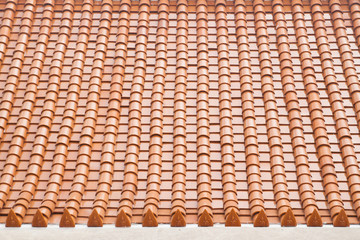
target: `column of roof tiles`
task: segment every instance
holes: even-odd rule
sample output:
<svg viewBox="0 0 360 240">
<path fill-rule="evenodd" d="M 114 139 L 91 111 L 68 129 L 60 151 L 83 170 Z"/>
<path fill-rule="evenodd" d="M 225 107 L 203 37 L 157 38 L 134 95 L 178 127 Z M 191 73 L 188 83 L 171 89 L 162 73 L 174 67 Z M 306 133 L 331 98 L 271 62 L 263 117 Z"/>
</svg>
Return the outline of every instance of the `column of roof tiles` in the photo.
<svg viewBox="0 0 360 240">
<path fill-rule="evenodd" d="M 12 29 L 16 10 L 17 0 L 8 0 L 5 7 L 5 11 L 3 16 L 2 18 L 2 22 L 0 30 L 0 68 L 2 65 L 2 63 L 5 57 L 6 50 L 8 45 Z M 4 133 L 4 131 L 0 131 L 0 140 L 1 140 Z"/>
<path fill-rule="evenodd" d="M 351 14 L 352 24 L 356 41 L 358 47 L 360 50 L 360 0 L 348 0 L 350 10 Z"/>
<path fill-rule="evenodd" d="M 259 55 L 261 74 L 261 86 L 265 107 L 267 132 L 270 150 L 270 158 L 271 170 L 273 181 L 274 194 L 279 216 L 283 223 L 283 218 L 287 219 L 293 218 L 291 225 L 296 225 L 290 205 L 289 193 L 288 191 L 284 165 L 283 149 L 280 132 L 279 118 L 278 114 L 277 103 L 275 97 L 274 86 L 272 76 L 273 76 L 269 45 L 264 4 L 264 0 L 257 0 L 253 2 L 255 21 L 255 26 Z"/>
<path fill-rule="evenodd" d="M 24 59 L 24 55 L 27 48 L 34 17 L 36 1 L 31 0 L 27 0 L 24 9 L 24 13 L 22 17 L 20 31 L 12 59 L 11 66 L 8 75 L 0 106 L 0 137 L 4 133 L 13 105 L 16 92 L 18 85 Z M 20 141 L 13 144 L 12 152 L 9 151 L 6 160 L 1 177 L 0 184 L 0 208 L 2 208 L 5 203 L 8 194 L 11 188 L 16 171 L 19 164 L 19 161 L 22 144 L 24 139 L 20 139 Z"/>
<path fill-rule="evenodd" d="M 129 108 L 128 138 L 125 159 L 125 165 L 123 186 L 116 224 L 117 227 L 130 227 L 133 208 L 135 202 L 134 198 L 137 191 L 138 167 L 138 163 L 140 151 L 141 124 L 142 96 L 144 88 L 146 65 L 148 33 L 149 29 L 150 2 L 147 0 L 141 0 L 139 4 L 139 18 L 137 30 L 135 62 L 134 69 L 133 80 L 131 90 Z"/>
<path fill-rule="evenodd" d="M 52 62 L 50 67 L 49 82 L 42 111 L 35 138 L 32 153 L 31 151 L 30 162 L 34 164 L 34 168 L 40 171 L 43 163 L 45 155 L 51 128 L 55 114 L 62 74 L 62 69 L 64 62 L 65 52 L 67 48 L 72 27 L 73 14 L 74 8 L 74 1 L 65 1 L 63 5 L 63 14 L 61 23 L 60 32 L 56 45 Z M 47 226 L 47 221 L 56 205 L 56 196 L 53 201 L 50 200 L 50 204 L 45 203 L 51 198 L 48 196 L 53 194 L 54 188 L 46 194 L 43 200 L 42 205 L 35 215 L 33 222 L 33 226 L 38 227 L 43 227 Z M 49 186 L 54 178 L 52 173 L 49 178 Z M 56 170 L 56 165 L 54 159 L 52 172 Z M 56 187 L 60 188 L 61 183 L 57 182 Z M 74 86 L 70 86 L 68 89 L 73 90 Z M 65 112 L 64 114 L 69 114 Z"/>
<path fill-rule="evenodd" d="M 356 114 L 359 130 L 360 128 L 360 88 L 359 79 L 355 67 L 354 60 L 347 33 L 340 2 L 337 0 L 330 0 L 329 4 L 330 4 L 331 15 L 333 20 L 333 25 L 337 42 L 340 52 L 343 69 L 349 91 Z M 337 124 L 337 132 L 342 154 L 349 186 L 355 210 L 359 219 L 360 217 L 360 177 L 359 166 L 357 160 L 353 143 L 351 139 L 350 129 L 348 123 L 347 117 L 345 115 L 345 109 L 343 109 L 344 117 L 341 123 L 345 123 L 345 125 Z M 337 117 L 337 114 L 333 115 Z"/>
<path fill-rule="evenodd" d="M 215 6 L 217 37 L 218 63 L 219 63 L 219 91 L 220 113 L 220 128 L 222 163 L 222 174 L 223 198 L 225 214 L 225 226 L 240 226 L 238 203 L 236 186 L 235 171 L 235 165 L 234 142 L 232 122 L 231 93 L 230 68 L 229 57 L 229 50 L 228 27 L 227 23 L 226 0 L 218 0 L 215 2 Z"/>
<path fill-rule="evenodd" d="M 60 227 L 75 227 L 76 218 L 79 212 L 83 194 L 86 186 L 89 173 L 89 169 L 91 158 L 92 144 L 97 120 L 100 96 L 104 65 L 104 61 L 106 56 L 109 35 L 112 15 L 112 0 L 103 0 L 101 7 L 101 14 L 100 25 L 98 31 L 93 65 L 90 80 L 85 116 L 80 139 L 75 174 L 71 189 L 68 197 L 63 215 L 60 222 Z"/>
<path fill-rule="evenodd" d="M 279 53 L 281 72 L 281 77 L 288 114 L 288 118 L 290 123 L 290 130 L 291 138 L 297 170 L 298 183 L 300 196 L 308 226 L 314 226 L 314 218 L 319 215 L 314 193 L 309 166 L 302 121 L 301 111 L 298 98 L 295 87 L 294 79 L 293 66 L 291 58 L 289 41 L 287 25 L 285 17 L 284 9 L 282 0 L 274 0 L 272 4 L 274 20 L 277 34 L 277 44 Z M 290 221 L 287 225 L 291 225 L 291 221 L 295 220 L 290 218 L 287 219 L 283 218 L 281 222 L 283 226 L 287 224 L 284 221 Z M 319 227 L 321 224 L 321 218 L 320 221 L 316 221 Z"/>
<path fill-rule="evenodd" d="M 321 2 L 316 0 L 311 2 L 312 17 L 319 54 L 321 58 L 321 64 L 326 87 L 334 118 L 336 125 L 335 125 L 342 155 L 348 178 L 353 174 L 353 179 L 359 188 L 359 171 L 355 154 L 353 142 L 352 142 L 347 119 L 339 87 L 334 69 L 333 60 L 331 54 L 330 46 L 328 40 Z M 334 221 L 334 226 L 348 226 L 349 222 L 343 208 L 338 211 L 332 211 L 331 214 Z M 357 191 L 358 189 L 353 188 L 351 189 Z M 324 181 L 326 181 L 326 176 L 324 176 Z M 335 188 L 330 190 L 335 192 Z"/>
<path fill-rule="evenodd" d="M 246 16 L 246 6 L 244 0 L 235 0 L 235 15 L 236 31 L 238 50 L 239 59 L 240 81 L 242 109 L 242 116 L 244 124 L 244 132 L 247 176 L 249 200 L 251 213 L 255 227 L 264 227 L 269 225 L 268 219 L 265 213 L 264 202 L 260 172 L 259 152 L 258 145 L 255 117 L 254 101 L 252 76 L 251 71 L 250 54 Z"/>
<path fill-rule="evenodd" d="M 207 2 L 203 0 L 198 0 L 196 6 L 197 41 L 197 181 L 198 203 L 198 226 L 212 226 L 213 224 L 211 185 L 210 153 L 209 124 L 209 98 L 208 94 L 209 90 L 209 69 L 208 46 L 208 23 Z"/>
<path fill-rule="evenodd" d="M 21 22 L 20 31 L 17 40 L 16 46 L 14 51 L 10 68 L 6 82 L 5 89 L 3 90 L 3 94 L 0 105 L 0 141 L 3 136 L 11 113 L 15 96 L 17 89 L 20 76 L 22 69 L 24 58 L 31 32 L 35 10 L 36 0 L 27 0 L 24 7 L 23 14 Z M 7 170 L 13 171 L 14 170 L 4 168 L 4 171 Z M 0 199 L 4 199 L 1 195 Z M 15 167 L 16 163 L 15 162 L 13 167 Z M 1 192 L 4 189 L 0 189 Z"/>
<path fill-rule="evenodd" d="M 110 92 L 110 98 L 108 103 L 108 107 L 104 137 L 104 142 L 102 147 L 100 175 L 96 194 L 93 206 L 93 211 L 89 217 L 88 224 L 89 227 L 99 227 L 103 226 L 103 221 L 108 205 L 114 171 L 115 151 L 120 115 L 123 86 L 127 53 L 127 48 L 129 28 L 131 1 L 129 0 L 122 0 L 120 7 L 118 30 L 116 43 L 114 69 L 113 68 Z"/>
<path fill-rule="evenodd" d="M 155 70 L 152 87 L 151 108 L 149 157 L 147 181 L 147 187 L 143 212 L 143 220 L 142 225 L 146 227 L 154 227 L 158 226 L 157 215 L 158 217 L 158 209 L 160 201 L 161 170 L 162 164 L 162 154 L 163 122 L 163 102 L 166 70 L 167 66 L 167 45 L 169 21 L 169 4 L 168 0 L 160 0 L 158 3 L 158 22 L 156 42 L 156 57 Z"/>
<path fill-rule="evenodd" d="M 176 52 L 176 69 L 175 84 L 174 107 L 174 132 L 173 136 L 174 140 L 173 153 L 173 179 L 172 194 L 171 227 L 184 227 L 186 224 L 185 218 L 186 212 L 185 202 L 186 184 L 186 155 L 187 151 L 186 142 L 186 94 L 187 80 L 188 58 L 188 5 L 187 0 L 178 0 L 177 3 Z"/>
<path fill-rule="evenodd" d="M 9 152 L 17 155 L 8 155 L 8 158 L 18 162 L 20 159 L 29 128 L 38 90 L 39 81 L 42 73 L 44 61 L 51 30 L 54 7 L 54 0 L 48 0 L 44 2 L 42 21 L 34 55 L 28 78 L 24 99 L 19 115 L 19 120 L 16 125 L 14 133 L 11 142 Z M 15 204 L 8 217 L 7 226 L 18 227 L 20 226 L 25 215 L 29 204 L 35 191 L 40 173 L 42 162 L 37 161 L 39 159 L 30 159 L 35 161 L 30 161 L 25 181 L 23 185 L 22 190 Z"/>
<path fill-rule="evenodd" d="M 304 13 L 302 1 L 298 0 L 292 0 L 292 10 L 294 18 L 295 30 L 301 63 L 302 71 L 307 97 L 315 142 L 318 157 L 322 175 L 325 192 L 332 216 L 336 213 L 336 214 L 343 209 L 343 204 L 341 200 L 336 177 L 332 155 L 331 151 L 321 104 L 320 95 L 317 85 L 313 61 L 311 54 L 309 42 L 304 17 Z"/>
</svg>

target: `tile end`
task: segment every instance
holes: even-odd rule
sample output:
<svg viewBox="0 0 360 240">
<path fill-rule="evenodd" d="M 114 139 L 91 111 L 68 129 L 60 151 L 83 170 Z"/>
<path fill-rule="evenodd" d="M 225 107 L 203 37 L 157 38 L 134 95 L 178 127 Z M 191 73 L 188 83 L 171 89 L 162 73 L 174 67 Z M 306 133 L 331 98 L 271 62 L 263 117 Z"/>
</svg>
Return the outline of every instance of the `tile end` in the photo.
<svg viewBox="0 0 360 240">
<path fill-rule="evenodd" d="M 59 226 L 62 227 L 75 227 L 75 222 L 73 218 L 67 209 L 66 207 L 64 211 L 64 212 L 61 218 Z"/>
<path fill-rule="evenodd" d="M 312 227 L 322 227 L 323 225 L 322 220 L 319 213 L 317 209 L 314 209 L 314 210 L 310 216 L 309 217 L 307 221 L 307 226 Z"/>
<path fill-rule="evenodd" d="M 38 209 L 35 214 L 32 221 L 32 226 L 35 227 L 47 227 L 48 223 L 47 219 L 44 216 L 40 210 Z"/>
<path fill-rule="evenodd" d="M 344 209 L 342 209 L 334 219 L 333 225 L 335 226 L 333 227 L 348 227 L 350 226 L 349 221 Z"/>
<path fill-rule="evenodd" d="M 297 222 L 293 213 L 292 209 L 289 207 L 286 213 L 282 216 L 281 221 L 281 226 L 286 227 L 293 227 L 297 226 Z"/>
<path fill-rule="evenodd" d="M 233 208 L 228 215 L 225 222 L 225 226 L 230 227 L 237 227 L 241 226 L 240 218 L 239 217 L 237 213 Z"/>
<path fill-rule="evenodd" d="M 131 225 L 131 221 L 129 217 L 128 217 L 124 211 L 125 210 L 121 210 L 117 217 L 115 225 L 117 227 L 130 227 Z"/>
<path fill-rule="evenodd" d="M 101 217 L 96 209 L 94 209 L 90 215 L 88 220 L 87 225 L 89 227 L 102 227 L 103 225 L 103 221 Z"/>
<path fill-rule="evenodd" d="M 10 211 L 6 219 L 6 225 L 4 226 L 9 227 L 21 227 L 21 222 L 16 214 L 13 209 L 10 209 Z"/>
<path fill-rule="evenodd" d="M 178 209 L 172 217 L 171 220 L 171 227 L 185 227 L 186 225 L 186 221 L 184 216 L 179 209 Z"/>
<path fill-rule="evenodd" d="M 198 226 L 201 227 L 208 227 L 213 226 L 213 222 L 212 218 L 206 209 L 201 213 L 201 214 L 198 221 Z"/>
<path fill-rule="evenodd" d="M 255 217 L 254 223 L 254 227 L 269 227 L 269 222 L 266 214 L 264 210 L 262 209 Z"/>
<path fill-rule="evenodd" d="M 158 222 L 154 213 L 149 209 L 148 210 L 145 214 L 143 218 L 143 221 L 142 226 L 145 227 L 156 227 L 158 226 Z"/>
</svg>

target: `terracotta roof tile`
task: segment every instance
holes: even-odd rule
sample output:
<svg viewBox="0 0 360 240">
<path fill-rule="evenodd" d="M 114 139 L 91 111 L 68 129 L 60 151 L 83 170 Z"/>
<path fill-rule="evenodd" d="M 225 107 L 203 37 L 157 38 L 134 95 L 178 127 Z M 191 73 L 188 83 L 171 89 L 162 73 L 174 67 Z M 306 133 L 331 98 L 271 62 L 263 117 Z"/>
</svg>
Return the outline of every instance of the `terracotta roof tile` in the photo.
<svg viewBox="0 0 360 240">
<path fill-rule="evenodd" d="M 246 25 L 246 8 L 244 0 L 237 0 L 235 3 L 235 17 L 237 41 L 239 56 L 240 70 L 240 81 L 242 106 L 244 127 L 245 148 L 246 160 L 247 177 L 249 198 L 251 214 L 252 218 L 257 219 L 258 212 L 262 211 L 262 218 L 267 220 L 264 210 L 264 200 L 262 192 L 262 182 L 260 176 L 260 169 L 259 154 L 256 128 L 253 90 L 252 81 L 250 57 L 250 51 L 248 41 L 248 35 Z"/>
<path fill-rule="evenodd" d="M 0 154 L 1 179 L 0 188 L 0 221 L 10 228 L 32 222 L 33 227 L 43 227 L 54 223 L 66 228 L 85 223 L 92 228 L 114 223 L 116 227 L 128 227 L 137 222 L 146 227 L 155 227 L 165 222 L 179 228 L 193 223 L 203 227 L 223 222 L 228 227 L 249 223 L 257 227 L 266 227 L 272 224 L 320 226 L 331 223 L 336 227 L 359 223 L 360 209 L 358 154 L 360 139 L 357 134 L 360 129 L 359 81 L 357 71 L 360 42 L 360 0 L 303 1 L 263 0 L 169 1 L 127 0 L 117 1 L 67 0 L 59 3 L 52 0 L 36 1 L 9 0 L 2 2 L 0 34 Z"/>
<path fill-rule="evenodd" d="M 134 198 L 137 191 L 137 186 L 133 183 L 137 183 L 138 173 L 138 166 L 141 130 L 141 103 L 143 96 L 142 96 L 144 87 L 146 64 L 146 53 L 148 37 L 149 23 L 149 17 L 150 13 L 149 6 L 150 2 L 145 0 L 139 2 L 139 16 L 137 30 L 138 33 L 135 48 L 136 53 L 135 60 L 133 79 L 130 98 L 129 109 L 129 116 L 133 116 L 133 120 L 128 122 L 129 133 L 135 132 L 133 134 L 129 134 L 125 158 L 124 182 L 120 202 L 119 213 L 117 217 L 116 226 L 128 226 L 128 221 L 131 221 L 132 214 L 134 203 Z M 144 55 L 139 55 L 138 52 L 144 52 Z"/>
<path fill-rule="evenodd" d="M 116 137 L 119 122 L 122 92 L 125 67 L 125 59 L 121 57 L 126 55 L 126 48 L 129 25 L 129 19 L 131 2 L 123 1 L 120 10 L 124 14 L 120 14 L 119 21 L 122 25 L 119 24 L 119 28 L 116 46 L 116 53 L 114 66 L 114 70 L 112 74 L 112 79 L 110 93 L 109 105 L 106 123 L 103 149 L 101 159 L 101 163 L 100 176 L 92 214 L 93 218 L 89 218 L 88 226 L 102 226 L 105 213 L 107 208 L 114 168 Z M 126 39 L 122 39 L 124 35 Z M 124 25 L 124 20 L 126 21 Z"/>
</svg>

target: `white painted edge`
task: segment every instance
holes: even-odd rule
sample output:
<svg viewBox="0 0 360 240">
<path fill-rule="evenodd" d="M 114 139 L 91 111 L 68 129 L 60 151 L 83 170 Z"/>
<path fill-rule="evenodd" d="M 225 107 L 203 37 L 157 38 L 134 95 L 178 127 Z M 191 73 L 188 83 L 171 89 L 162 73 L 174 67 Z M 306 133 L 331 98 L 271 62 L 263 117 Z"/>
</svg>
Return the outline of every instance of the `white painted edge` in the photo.
<svg viewBox="0 0 360 240">
<path fill-rule="evenodd" d="M 300 239 L 311 240 L 318 240 L 323 239 L 330 240 L 334 239 L 349 240 L 355 240 L 360 239 L 360 229 L 359 225 L 353 225 L 348 228 L 335 228 L 330 225 L 320 228 L 310 228 L 303 225 L 292 228 L 284 228 L 277 225 L 272 225 L 268 228 L 255 228 L 251 225 L 244 224 L 242 227 L 226 228 L 222 225 L 208 228 L 202 227 L 197 227 L 197 225 L 189 225 L 184 228 L 172 228 L 167 225 L 160 225 L 156 228 L 144 228 L 140 225 L 136 225 L 130 228 L 115 228 L 114 225 L 105 225 L 101 228 L 89 228 L 85 225 L 77 225 L 76 228 L 59 228 L 58 225 L 50 225 L 46 228 L 34 228 L 29 224 L 25 224 L 20 228 L 6 228 L 2 223 L 0 226 L 0 240 L 21 239 L 32 240 L 68 240 L 72 239 L 81 240 L 89 239 L 94 240 L 112 239 L 127 240 L 139 239 L 150 240 L 154 239 L 165 240 L 188 240 L 192 239 L 207 240 L 212 240 L 223 239 L 230 240 L 234 239 L 238 240 L 281 239 L 285 239 L 296 240 Z"/>
</svg>

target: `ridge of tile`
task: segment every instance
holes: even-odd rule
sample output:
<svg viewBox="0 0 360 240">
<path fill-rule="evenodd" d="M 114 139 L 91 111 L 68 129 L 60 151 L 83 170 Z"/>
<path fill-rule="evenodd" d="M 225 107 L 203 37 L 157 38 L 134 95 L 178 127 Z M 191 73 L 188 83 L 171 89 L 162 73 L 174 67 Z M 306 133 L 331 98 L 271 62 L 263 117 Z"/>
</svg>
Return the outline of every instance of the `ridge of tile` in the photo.
<svg viewBox="0 0 360 240">
<path fill-rule="evenodd" d="M 30 36 L 29 37 L 32 28 L 34 15 L 35 15 L 35 5 L 36 1 L 32 0 L 26 0 L 24 8 L 24 12 L 21 21 L 20 32 L 18 36 L 17 41 L 11 62 L 11 64 L 2 95 L 2 98 L 0 104 L 0 142 L 4 134 L 13 107 L 22 69 L 26 51 Z M 16 173 L 19 164 L 20 152 L 18 148 L 24 144 L 21 140 L 17 146 L 14 146 L 15 150 L 11 155 L 7 157 L 0 180 L 0 207 L 1 209 L 4 205 L 13 183 L 13 179 Z"/>
<path fill-rule="evenodd" d="M 150 2 L 147 0 L 141 0 L 139 4 L 139 14 L 135 50 L 135 60 L 133 78 L 130 96 L 129 111 L 128 136 L 125 157 L 125 165 L 123 185 L 118 212 L 119 212 L 118 217 L 119 222 L 117 222 L 116 226 L 124 226 L 128 227 L 128 222 L 131 226 L 131 220 L 134 203 L 134 197 L 137 192 L 138 164 L 140 147 L 141 129 L 141 118 L 142 102 L 145 79 L 146 65 L 147 49 L 149 25 L 150 13 Z M 126 216 L 126 221 L 120 221 L 119 219 L 125 219 L 124 213 Z"/>
<path fill-rule="evenodd" d="M 231 90 L 229 51 L 228 26 L 227 21 L 226 3 L 222 0 L 216 0 L 215 16 L 217 33 L 218 67 L 219 100 L 220 120 L 220 137 L 222 165 L 222 174 L 223 196 L 225 219 L 228 224 L 235 223 L 234 225 L 240 225 L 238 204 L 235 173 L 235 161 L 233 127 L 232 125 Z M 228 220 L 229 215 L 233 221 Z"/>
<path fill-rule="evenodd" d="M 175 81 L 174 104 L 174 116 L 173 137 L 174 141 L 173 148 L 173 180 L 171 206 L 171 226 L 181 227 L 186 226 L 186 222 L 185 218 L 186 214 L 185 200 L 186 188 L 186 158 L 187 152 L 186 129 L 186 108 L 188 65 L 188 5 L 187 0 L 179 0 L 177 1 L 176 52 L 176 66 Z"/>
<path fill-rule="evenodd" d="M 360 173 L 351 136 L 347 118 L 339 85 L 337 81 L 333 63 L 330 47 L 326 30 L 324 15 L 321 4 L 318 4 L 317 1 L 311 1 L 312 6 L 311 9 L 313 14 L 312 19 L 314 27 L 315 36 L 321 61 L 322 71 L 329 100 L 333 114 L 333 117 L 335 121 L 335 128 L 336 130 L 346 174 L 349 182 L 351 181 L 353 185 L 349 185 L 350 191 L 352 195 L 352 199 L 355 205 L 359 205 L 358 199 L 360 184 Z M 339 45 L 342 60 L 344 65 L 344 53 Z M 333 17 L 334 2 L 330 1 L 332 12 Z M 335 29 L 337 41 L 339 36 L 337 31 Z M 353 175 L 348 175 L 350 170 Z M 339 213 L 335 212 L 332 217 Z M 326 181 L 326 177 L 324 177 L 324 181 Z M 339 22 L 334 21 L 334 24 Z M 346 81 L 349 81 L 348 77 Z"/>
<path fill-rule="evenodd" d="M 104 140 L 102 148 L 102 152 L 100 162 L 100 175 L 96 195 L 93 204 L 93 213 L 95 210 L 102 220 L 106 212 L 113 178 L 115 155 L 116 139 L 118 131 L 119 122 L 123 89 L 123 84 L 125 76 L 125 68 L 127 53 L 128 34 L 129 30 L 130 18 L 131 1 L 122 1 L 120 7 L 120 11 L 118 29 L 115 51 L 115 56 L 110 89 L 110 94 L 105 127 Z M 90 223 L 90 217 L 89 219 L 88 226 Z"/>
<path fill-rule="evenodd" d="M 40 120 L 36 134 L 32 151 L 30 157 L 30 162 L 36 162 L 43 163 L 53 120 L 58 98 L 63 66 L 66 47 L 68 45 L 70 33 L 72 28 L 72 24 L 74 3 L 73 1 L 65 1 L 63 5 L 63 15 L 61 23 L 59 37 L 55 47 L 55 53 L 50 68 L 50 76 L 48 88 L 45 98 L 44 106 L 41 113 Z M 45 223 L 43 225 L 47 226 L 47 222 L 52 212 L 55 208 L 57 199 L 57 194 L 60 188 L 61 182 L 58 182 L 58 175 L 63 176 L 65 166 L 57 159 L 56 154 L 57 152 L 62 154 L 67 153 L 55 149 L 54 162 L 53 160 L 52 171 L 49 177 L 49 182 L 42 202 L 38 210 L 41 214 Z M 75 90 L 76 89 L 75 85 L 70 83 L 69 90 Z M 69 116 L 69 113 L 65 109 L 64 116 Z M 59 138 L 61 139 L 63 135 L 61 129 L 60 131 Z M 32 224 L 36 226 L 36 220 L 34 217 Z M 68 94 L 70 95 L 74 92 L 72 91 Z M 73 61 L 77 61 L 76 57 Z"/>
<path fill-rule="evenodd" d="M 40 28 L 40 33 L 36 45 L 36 47 L 29 74 L 24 98 L 19 115 L 19 119 L 17 122 L 13 136 L 10 145 L 9 153 L 7 157 L 13 161 L 20 161 L 24 145 L 24 141 L 27 137 L 38 90 L 38 86 L 43 68 L 43 64 L 45 60 L 45 56 L 52 26 L 52 21 L 54 9 L 54 1 L 50 1 L 44 6 L 42 20 Z M 18 219 L 21 224 L 29 204 L 35 191 L 40 173 L 42 163 L 33 158 L 29 162 L 28 170 L 20 193 L 13 207 L 13 211 L 18 215 Z"/>
<path fill-rule="evenodd" d="M 169 16 L 169 0 L 160 0 L 158 4 L 158 23 L 155 47 L 156 54 L 155 65 L 155 69 L 152 88 L 150 126 L 150 136 L 148 164 L 147 183 L 147 187 L 143 212 L 143 226 L 157 226 L 158 209 L 160 201 L 161 175 L 162 162 L 163 114 L 163 104 L 165 82 L 167 63 L 167 48 L 168 38 Z"/>
<path fill-rule="evenodd" d="M 292 11 L 294 18 L 294 23 L 297 42 L 301 63 L 303 78 L 308 102 L 311 121 L 317 154 L 321 171 L 322 179 L 325 190 L 325 195 L 331 211 L 331 216 L 336 215 L 343 207 L 343 203 L 341 199 L 336 176 L 332 153 L 330 147 L 329 139 L 326 128 L 319 92 L 317 85 L 316 76 L 306 28 L 304 16 L 304 11 L 302 3 L 298 1 L 292 1 Z"/>
<path fill-rule="evenodd" d="M 6 3 L 4 15 L 2 17 L 2 23 L 0 29 L 0 69 L 1 67 L 5 57 L 7 47 L 9 43 L 10 38 L 12 29 L 13 29 L 13 25 L 16 11 L 17 0 L 8 0 Z M 0 137 L 0 141 L 2 139 L 3 133 L 1 133 Z"/>
<path fill-rule="evenodd" d="M 329 2 L 334 31 L 337 42 L 339 48 L 342 66 L 349 91 L 354 108 L 355 113 L 358 124 L 358 129 L 360 129 L 360 86 L 359 79 L 356 70 L 354 60 L 347 33 L 340 2 L 334 0 L 330 0 Z M 345 108 L 343 118 L 338 124 L 341 128 L 337 126 L 337 132 L 345 167 L 345 171 L 348 179 L 348 183 L 354 207 L 358 218 L 360 218 L 360 174 L 359 167 L 355 152 L 355 148 L 352 139 L 347 119 L 345 115 Z M 339 115 L 334 113 L 334 117 Z M 345 125 L 341 125 L 344 121 Z"/>
<path fill-rule="evenodd" d="M 75 223 L 80 208 L 81 202 L 87 183 L 90 165 L 93 140 L 97 123 L 98 111 L 100 98 L 104 64 L 110 31 L 112 15 L 112 0 L 108 1 L 103 1 L 101 5 L 101 10 L 100 25 L 98 29 L 93 65 L 89 82 L 88 93 L 86 107 L 84 121 L 79 142 L 79 147 L 74 177 L 69 196 L 66 201 L 65 210 L 66 208 L 73 218 Z"/>
<path fill-rule="evenodd" d="M 282 90 L 284 95 L 289 123 L 290 123 L 290 133 L 297 174 L 300 198 L 305 215 L 305 219 L 309 217 L 315 209 L 318 210 L 318 208 L 315 200 L 315 196 L 309 165 L 304 133 L 303 123 L 299 101 L 295 86 L 292 60 L 290 50 L 288 31 L 283 4 L 282 0 L 273 1 L 272 5 L 273 15 L 273 20 L 275 24 L 277 41 L 277 47 L 279 54 L 280 66 L 281 72 Z"/>
<path fill-rule="evenodd" d="M 264 3 L 262 0 L 253 2 L 255 21 L 255 30 L 256 34 L 260 65 L 261 77 L 261 88 L 263 97 L 267 132 L 268 139 L 270 150 L 270 161 L 275 199 L 279 217 L 281 218 L 287 211 L 290 206 L 290 201 L 285 172 L 283 149 L 281 137 L 278 111 L 277 104 L 275 97 L 275 93 L 273 79 L 273 69 L 270 54 L 270 50 L 268 37 L 267 24 Z"/>
<path fill-rule="evenodd" d="M 196 143 L 197 151 L 197 194 L 198 226 L 211 226 L 213 222 L 212 203 L 211 174 L 210 149 L 210 135 L 209 128 L 210 130 L 209 105 L 209 68 L 208 45 L 208 22 L 207 1 L 203 0 L 198 0 L 196 3 L 196 21 L 197 61 L 197 91 L 196 104 L 197 114 L 196 118 L 197 122 L 197 139 Z"/>
<path fill-rule="evenodd" d="M 249 201 L 251 216 L 254 222 L 256 221 L 256 216 L 259 212 L 264 210 L 264 199 L 262 189 L 262 181 L 260 177 L 260 173 L 259 150 L 257 132 L 256 120 L 254 105 L 253 85 L 250 59 L 249 38 L 247 29 L 246 10 L 245 0 L 235 0 L 235 18 L 238 56 L 239 60 L 240 86 L 242 109 L 242 117 L 244 124 L 245 153 L 246 159 L 246 166 L 248 189 Z"/>
</svg>

